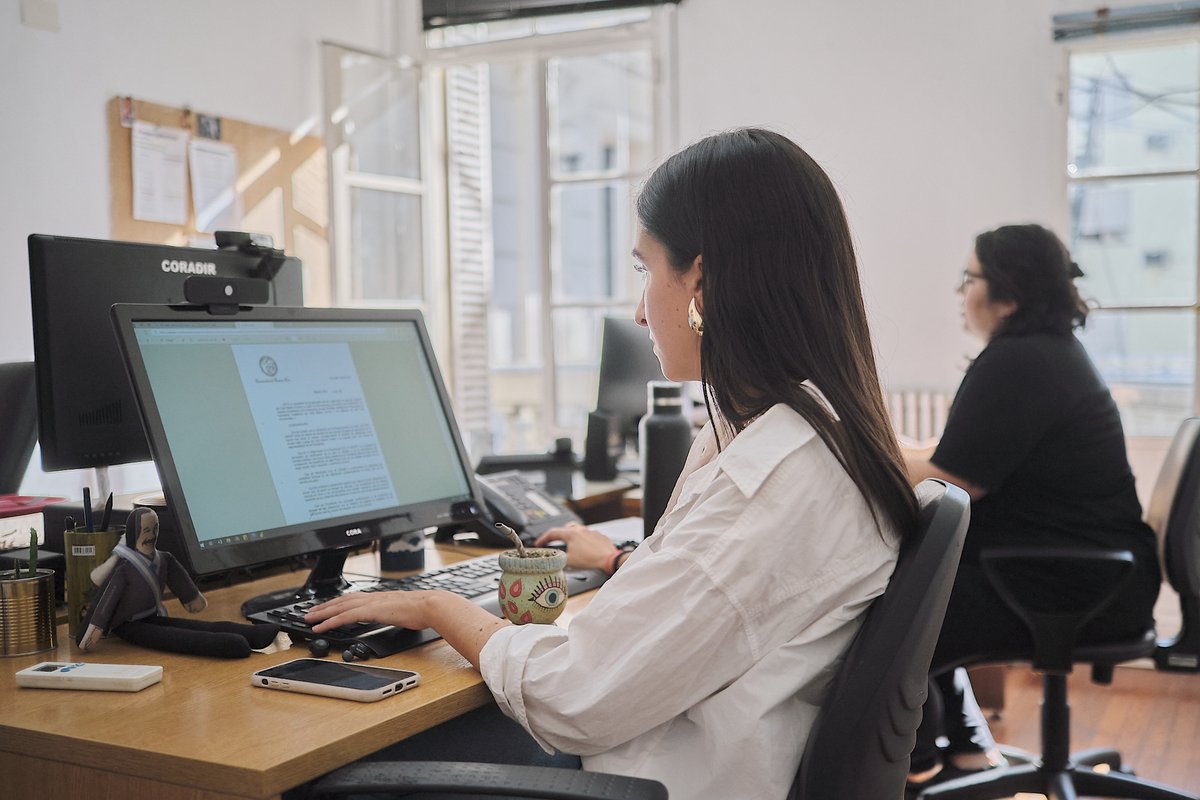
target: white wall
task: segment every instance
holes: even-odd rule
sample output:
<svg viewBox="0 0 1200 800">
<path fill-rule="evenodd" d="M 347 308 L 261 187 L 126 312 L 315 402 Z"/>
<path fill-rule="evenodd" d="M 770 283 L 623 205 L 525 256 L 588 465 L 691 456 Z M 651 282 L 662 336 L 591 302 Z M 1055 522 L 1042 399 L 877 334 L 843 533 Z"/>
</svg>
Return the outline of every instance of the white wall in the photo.
<svg viewBox="0 0 1200 800">
<path fill-rule="evenodd" d="M 1009 222 L 1037 221 L 1066 234 L 1064 113 L 1057 98 L 1064 65 L 1060 48 L 1051 42 L 1052 0 L 994 3 L 930 0 L 913 3 L 806 0 L 684 0 L 678 13 L 680 126 L 683 143 L 731 126 L 764 125 L 791 136 L 827 170 L 842 194 L 856 240 L 881 371 L 887 388 L 956 388 L 966 356 L 979 348 L 962 332 L 954 289 L 976 233 Z"/>
<path fill-rule="evenodd" d="M 975 348 L 960 330 L 953 287 L 975 233 L 1005 222 L 1035 220 L 1065 231 L 1064 134 L 1058 96 L 1063 65 L 1060 49 L 1050 41 L 1050 16 L 1079 5 L 1079 0 L 1024 0 L 1018 3 L 968 3 L 952 0 L 895 3 L 884 0 L 686 0 L 679 7 L 679 98 L 681 142 L 738 125 L 763 124 L 791 135 L 828 170 L 843 194 L 859 250 L 882 372 L 889 387 L 954 389 L 963 355 Z M 104 105 L 111 95 L 126 94 L 291 130 L 318 116 L 320 105 L 319 38 L 386 51 L 397 14 L 392 0 L 105 0 L 58 0 L 62 29 L 56 34 L 23 26 L 15 2 L 0 16 L 0 107 L 7 111 L 0 144 L 0 361 L 31 355 L 25 237 L 32 232 L 99 237 L 109 235 L 109 189 Z"/>
<path fill-rule="evenodd" d="M 0 104 L 6 121 L 0 128 L 0 336 L 0 361 L 32 355 L 25 236 L 34 232 L 104 238 L 110 235 L 106 103 L 113 95 L 125 95 L 289 130 L 320 117 L 321 85 L 318 41 L 325 38 L 379 51 L 389 47 L 390 0 L 128 0 L 57 0 L 62 29 L 54 33 L 23 26 L 17 2 L 5 3 L 0 18 Z"/>
<path fill-rule="evenodd" d="M 110 236 L 106 103 L 113 95 L 127 95 L 288 130 L 319 120 L 321 104 L 319 40 L 326 39 L 379 51 L 390 48 L 394 2 L 383 0 L 58 0 L 61 30 L 55 33 L 21 25 L 18 2 L 4 3 L 0 16 L 0 104 L 5 122 L 0 128 L 0 361 L 32 357 L 26 238 L 32 232 L 102 238 Z M 67 472 L 53 476 L 30 475 L 23 490 L 64 492 L 79 497 L 80 476 Z M 126 488 L 118 475 L 113 478 L 117 488 Z"/>
<path fill-rule="evenodd" d="M 1023 0 L 1014 3 L 866 0 L 685 0 L 678 8 L 680 141 L 688 142 L 714 130 L 750 124 L 770 126 L 793 137 L 827 169 L 842 193 L 856 238 L 881 369 L 887 387 L 954 389 L 973 344 L 961 330 L 954 287 L 976 232 L 1009 222 L 1038 221 L 1066 232 L 1064 111 L 1060 105 L 1064 63 L 1060 47 L 1050 41 L 1051 15 L 1080 7 L 1084 0 Z M 6 113 L 0 147 L 0 361 L 31 354 L 25 238 L 31 231 L 105 238 L 110 233 L 105 103 L 112 95 L 125 94 L 287 129 L 302 125 L 320 113 L 319 39 L 325 38 L 380 51 L 417 33 L 395 23 L 411 0 L 58 0 L 63 30 L 53 33 L 21 26 L 16 2 L 0 16 L 0 106 Z"/>
</svg>

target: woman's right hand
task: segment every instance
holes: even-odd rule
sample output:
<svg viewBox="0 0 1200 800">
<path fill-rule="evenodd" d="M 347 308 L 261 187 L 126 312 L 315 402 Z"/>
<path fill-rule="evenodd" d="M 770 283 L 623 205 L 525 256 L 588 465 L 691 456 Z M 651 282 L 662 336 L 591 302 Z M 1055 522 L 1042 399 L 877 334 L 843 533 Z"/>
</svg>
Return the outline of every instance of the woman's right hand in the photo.
<svg viewBox="0 0 1200 800">
<path fill-rule="evenodd" d="M 305 619 L 313 628 L 314 633 L 322 633 L 329 629 L 360 622 L 373 622 L 416 630 L 435 626 L 429 608 L 429 598 L 436 594 L 436 590 L 421 591 L 389 591 L 373 593 L 354 592 L 341 595 L 315 606 L 305 613 Z"/>
<path fill-rule="evenodd" d="M 535 542 L 535 546 L 544 546 L 552 542 L 563 541 L 567 547 L 567 566 L 582 569 L 603 569 L 607 568 L 616 547 L 609 537 L 600 532 L 577 523 L 572 523 L 565 526 L 551 529 L 540 536 Z"/>
</svg>

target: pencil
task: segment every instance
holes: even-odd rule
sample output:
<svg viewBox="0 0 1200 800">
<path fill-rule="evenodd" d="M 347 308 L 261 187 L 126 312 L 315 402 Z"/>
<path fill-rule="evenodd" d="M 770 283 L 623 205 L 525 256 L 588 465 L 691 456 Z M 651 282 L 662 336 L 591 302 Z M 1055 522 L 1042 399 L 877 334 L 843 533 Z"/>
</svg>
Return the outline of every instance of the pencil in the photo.
<svg viewBox="0 0 1200 800">
<path fill-rule="evenodd" d="M 106 501 L 98 530 L 103 532 L 108 530 L 114 500 L 114 496 L 112 492 L 110 492 Z"/>
</svg>

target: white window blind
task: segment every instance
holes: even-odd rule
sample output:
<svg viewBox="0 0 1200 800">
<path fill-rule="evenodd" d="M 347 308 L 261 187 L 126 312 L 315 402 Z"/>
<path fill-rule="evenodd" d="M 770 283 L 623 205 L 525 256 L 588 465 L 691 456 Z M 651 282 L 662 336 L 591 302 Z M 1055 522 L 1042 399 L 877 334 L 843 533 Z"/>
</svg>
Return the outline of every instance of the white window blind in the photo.
<svg viewBox="0 0 1200 800">
<path fill-rule="evenodd" d="M 455 407 L 460 426 L 474 453 L 489 435 L 488 303 L 492 273 L 490 211 L 491 185 L 488 70 L 485 64 L 450 67 L 446 72 L 446 115 L 450 276 L 453 362 Z"/>
</svg>

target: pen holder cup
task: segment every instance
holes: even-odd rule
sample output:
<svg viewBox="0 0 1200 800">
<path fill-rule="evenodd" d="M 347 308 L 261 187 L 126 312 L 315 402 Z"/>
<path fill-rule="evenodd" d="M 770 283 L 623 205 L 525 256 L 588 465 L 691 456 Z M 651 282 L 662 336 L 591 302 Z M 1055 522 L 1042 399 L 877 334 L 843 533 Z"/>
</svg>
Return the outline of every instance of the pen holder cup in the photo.
<svg viewBox="0 0 1200 800">
<path fill-rule="evenodd" d="M 502 571 L 498 591 L 501 610 L 505 617 L 514 624 L 540 623 L 547 624 L 554 622 L 562 612 L 567 598 L 566 582 L 564 573 L 567 557 L 565 551 L 549 548 L 525 548 L 526 558 L 521 558 L 516 550 L 505 551 L 499 555 L 499 565 Z"/>
<path fill-rule="evenodd" d="M 29 576 L 23 571 L 18 578 L 11 573 L 0 573 L 0 656 L 21 656 L 55 649 L 57 645 L 56 634 L 56 606 L 54 594 L 54 570 L 38 569 L 35 575 Z"/>
<path fill-rule="evenodd" d="M 103 531 L 88 531 L 78 528 L 64 532 L 64 546 L 66 561 L 66 588 L 68 632 L 72 641 L 77 641 L 80 624 L 84 614 L 92 587 L 91 572 L 108 559 L 116 545 L 121 541 L 125 529 L 122 525 L 111 527 Z"/>
</svg>

